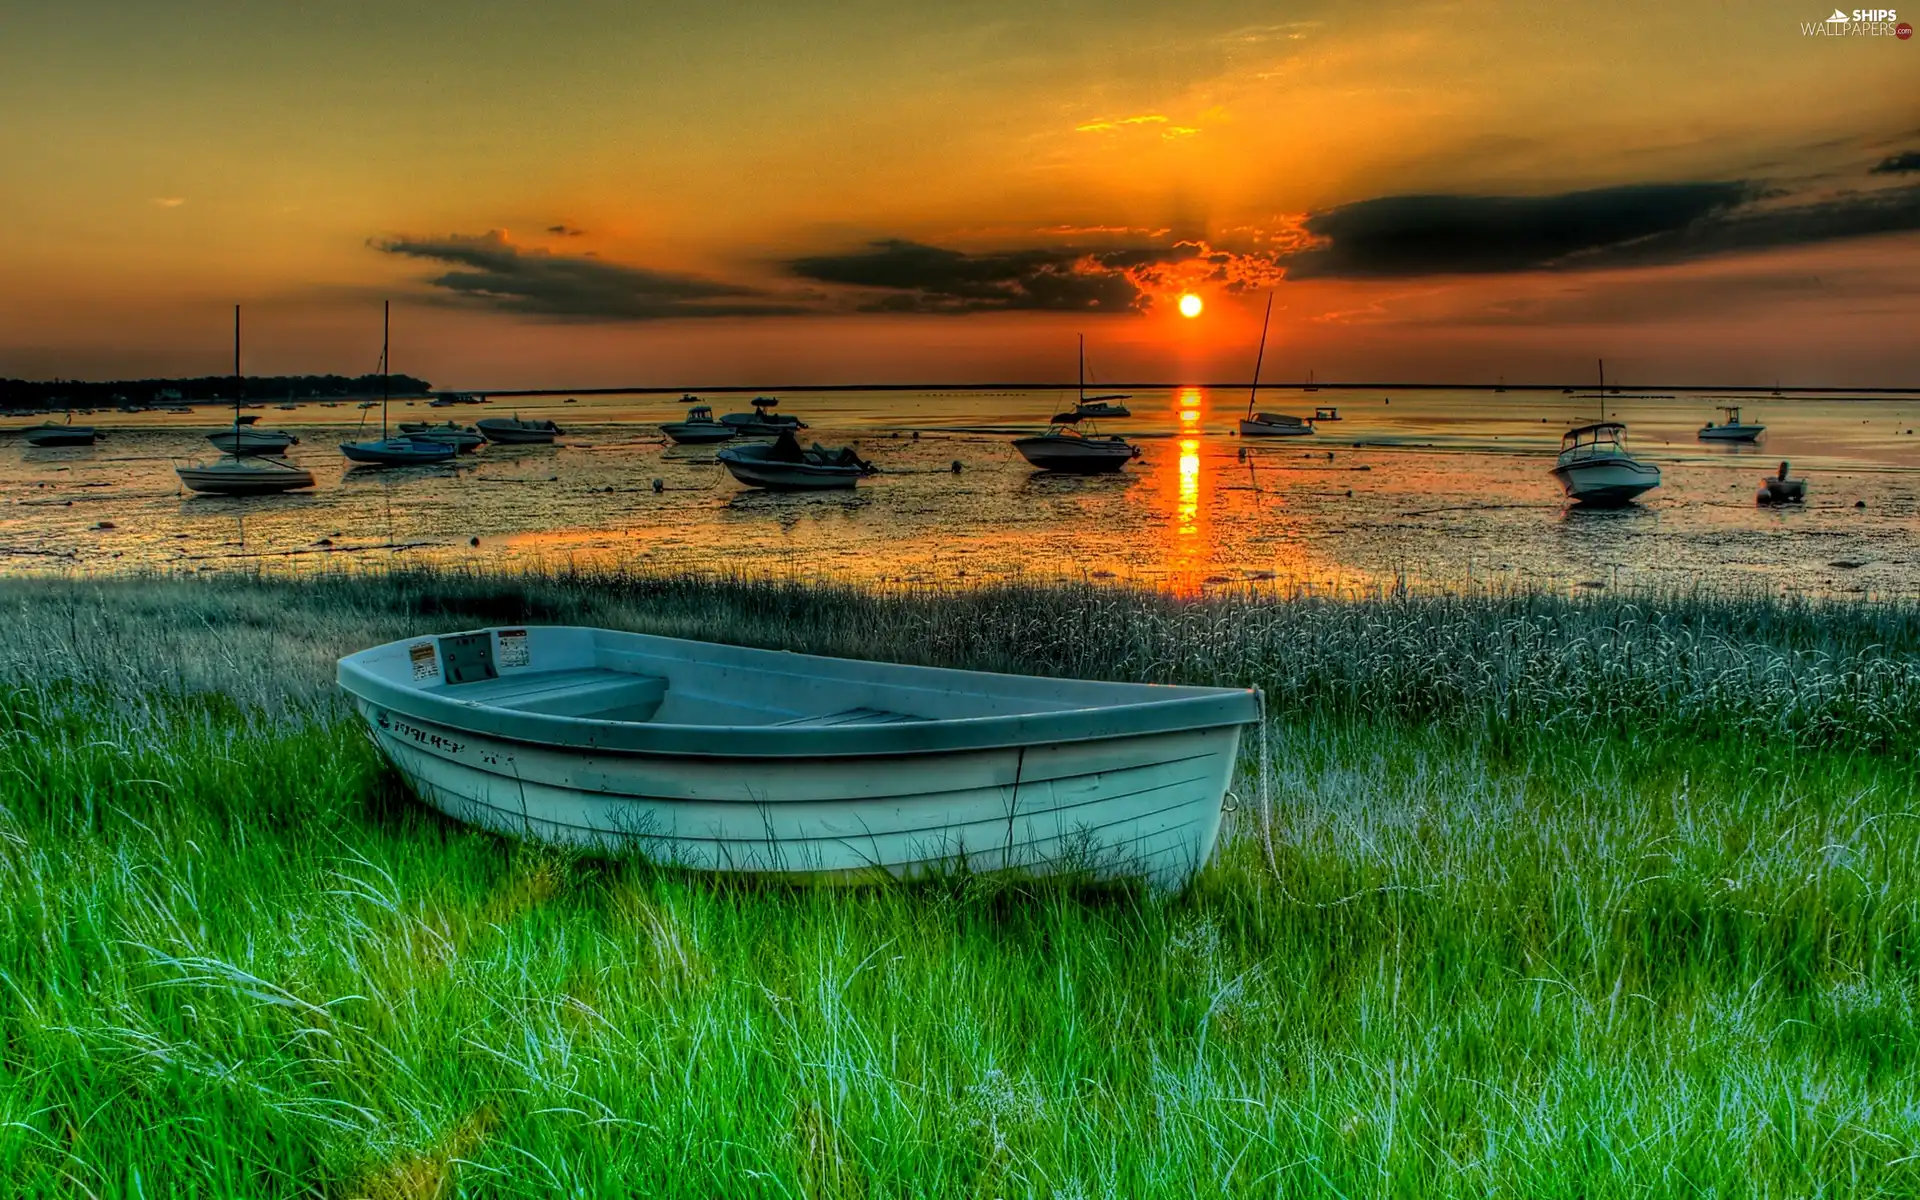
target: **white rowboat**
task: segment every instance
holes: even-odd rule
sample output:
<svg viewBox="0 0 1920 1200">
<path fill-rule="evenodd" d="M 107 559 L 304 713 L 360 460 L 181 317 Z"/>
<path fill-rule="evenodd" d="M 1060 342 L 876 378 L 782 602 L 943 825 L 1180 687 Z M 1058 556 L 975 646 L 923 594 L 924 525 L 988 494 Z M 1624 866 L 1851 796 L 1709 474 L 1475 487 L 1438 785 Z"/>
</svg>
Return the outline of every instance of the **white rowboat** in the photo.
<svg viewBox="0 0 1920 1200">
<path fill-rule="evenodd" d="M 1212 856 L 1242 726 L 1259 717 L 1252 690 L 1074 681 L 845 660 L 579 627 L 515 627 L 406 639 L 341 658 L 337 678 L 366 720 L 375 741 L 423 800 L 450 816 L 504 834 L 703 870 L 849 880 L 923 877 L 966 871 L 1043 875 L 1071 872 L 1178 887 Z"/>
</svg>

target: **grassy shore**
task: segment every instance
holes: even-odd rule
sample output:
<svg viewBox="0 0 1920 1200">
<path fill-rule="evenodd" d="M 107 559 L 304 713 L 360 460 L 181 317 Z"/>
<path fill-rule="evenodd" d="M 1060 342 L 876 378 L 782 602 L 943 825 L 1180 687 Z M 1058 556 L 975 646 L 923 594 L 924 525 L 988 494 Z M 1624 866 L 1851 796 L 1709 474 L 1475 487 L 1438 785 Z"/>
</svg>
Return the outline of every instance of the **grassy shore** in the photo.
<svg viewBox="0 0 1920 1200">
<path fill-rule="evenodd" d="M 426 1197 L 452 1195 L 918 1196 L 1369 1195 L 1914 1195 L 1920 1182 L 1920 615 L 1911 606 L 1720 596 L 1387 595 L 1355 603 L 1243 594 L 1199 603 L 1096 587 L 1010 587 L 947 595 L 609 575 L 525 579 L 404 572 L 298 583 L 240 579 L 0 583 L 0 1009 L 0 1190 L 10 1194 Z M 413 803 L 357 729 L 330 686 L 338 654 L 409 633 L 519 620 L 572 621 L 942 665 L 1262 686 L 1270 695 L 1271 845 L 1263 837 L 1250 758 L 1222 859 L 1183 897 L 971 881 L 928 887 L 817 891 L 745 886 L 540 851 L 462 829 Z"/>
</svg>

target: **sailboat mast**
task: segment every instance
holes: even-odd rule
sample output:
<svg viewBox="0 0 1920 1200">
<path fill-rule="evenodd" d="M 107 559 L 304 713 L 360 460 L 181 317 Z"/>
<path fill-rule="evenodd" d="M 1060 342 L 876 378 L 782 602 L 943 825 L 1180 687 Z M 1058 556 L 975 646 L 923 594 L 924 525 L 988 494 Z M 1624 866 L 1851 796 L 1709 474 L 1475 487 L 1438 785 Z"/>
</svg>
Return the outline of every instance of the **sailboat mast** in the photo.
<svg viewBox="0 0 1920 1200">
<path fill-rule="evenodd" d="M 1606 418 L 1606 393 L 1604 375 L 1604 360 L 1599 358 L 1598 363 L 1599 378 L 1600 418 L 1603 423 Z"/>
<path fill-rule="evenodd" d="M 382 442 L 389 440 L 388 423 L 390 328 L 390 301 L 384 301 L 383 306 L 383 348 L 381 361 L 383 394 L 382 401 Z"/>
<path fill-rule="evenodd" d="M 1266 307 L 1262 330 L 1250 392 L 1248 411 L 1248 419 L 1252 418 L 1257 396 L 1257 389 L 1264 353 L 1264 344 L 1270 319 L 1273 294 L 1270 291 Z"/>
<path fill-rule="evenodd" d="M 1085 368 L 1084 359 L 1084 334 L 1078 334 L 1079 348 L 1079 378 L 1077 406 L 1084 403 Z"/>
<path fill-rule="evenodd" d="M 233 370 L 235 386 L 234 413 L 234 454 L 239 454 L 240 409 L 243 386 L 241 374 L 241 332 L 240 305 L 236 303 L 234 311 L 234 363 Z"/>
</svg>

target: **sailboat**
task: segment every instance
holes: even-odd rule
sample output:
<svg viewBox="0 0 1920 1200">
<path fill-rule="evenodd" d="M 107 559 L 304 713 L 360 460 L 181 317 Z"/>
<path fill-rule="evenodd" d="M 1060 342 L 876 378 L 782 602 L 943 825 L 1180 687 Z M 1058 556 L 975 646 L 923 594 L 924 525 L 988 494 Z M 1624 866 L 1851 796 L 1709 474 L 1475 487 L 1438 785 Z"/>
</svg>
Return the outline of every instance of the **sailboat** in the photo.
<svg viewBox="0 0 1920 1200">
<path fill-rule="evenodd" d="M 389 391 L 390 301 L 383 304 L 383 347 L 381 359 L 382 395 L 382 428 L 380 441 L 342 443 L 339 448 L 345 457 L 355 463 L 388 466 L 402 466 L 438 463 L 453 459 L 458 448 L 449 442 L 410 437 L 391 438 L 388 425 Z"/>
<path fill-rule="evenodd" d="M 279 457 L 277 452 L 265 453 L 259 451 L 236 453 L 230 451 L 215 462 L 176 467 L 176 473 L 184 486 L 197 493 L 234 496 L 278 494 L 313 487 L 315 481 L 311 472 Z M 253 432 L 244 428 L 240 410 L 242 390 L 240 363 L 240 307 L 236 304 L 234 318 L 234 422 L 229 444 L 237 448 L 241 443 L 241 434 Z"/>
<path fill-rule="evenodd" d="M 1317 392 L 1320 388 L 1315 384 L 1313 371 L 1310 367 L 1309 376 L 1306 386 L 1302 390 L 1306 392 Z"/>
<path fill-rule="evenodd" d="M 1247 415 L 1239 423 L 1240 434 L 1245 437 L 1287 437 L 1308 436 L 1315 433 L 1314 422 L 1289 415 L 1254 411 L 1257 395 L 1259 374 L 1264 355 L 1264 344 L 1270 321 L 1272 296 L 1270 292 L 1250 392 Z M 1328 419 L 1338 419 L 1336 412 Z"/>
<path fill-rule="evenodd" d="M 1116 435 L 1100 436 L 1097 431 L 1080 429 L 1081 424 L 1092 419 L 1081 415 L 1076 407 L 1075 412 L 1057 413 L 1052 417 L 1047 431 L 1043 434 L 1016 439 L 1013 444 L 1017 451 L 1039 470 L 1078 474 L 1094 474 L 1116 471 L 1140 455 L 1140 449 Z M 1080 389 L 1083 396 L 1085 377 L 1084 335 L 1080 335 Z"/>
<path fill-rule="evenodd" d="M 1605 420 L 1604 361 L 1599 362 L 1602 420 L 1570 430 L 1564 435 L 1561 452 L 1551 473 L 1562 485 L 1566 495 L 1578 504 L 1597 507 L 1625 505 L 1641 494 L 1660 485 L 1661 475 L 1658 466 L 1635 459 L 1625 445 L 1626 426 L 1618 422 Z"/>
</svg>

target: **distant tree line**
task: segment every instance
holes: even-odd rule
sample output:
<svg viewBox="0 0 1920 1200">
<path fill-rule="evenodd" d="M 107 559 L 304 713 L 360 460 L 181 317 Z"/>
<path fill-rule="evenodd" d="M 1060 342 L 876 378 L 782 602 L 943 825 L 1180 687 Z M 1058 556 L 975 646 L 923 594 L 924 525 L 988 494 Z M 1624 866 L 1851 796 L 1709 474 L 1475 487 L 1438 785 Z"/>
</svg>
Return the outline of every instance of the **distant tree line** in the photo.
<svg viewBox="0 0 1920 1200">
<path fill-rule="evenodd" d="M 102 408 L 126 405 L 232 403 L 236 383 L 231 375 L 182 379 L 149 379 L 94 382 L 71 380 L 36 381 L 0 379 L 0 407 L 15 409 L 59 407 Z M 353 377 L 330 375 L 247 377 L 242 380 L 242 401 L 276 401 L 380 396 L 383 377 L 375 373 Z M 386 376 L 385 386 L 395 396 L 427 395 L 432 389 L 428 381 L 405 375 Z"/>
</svg>

